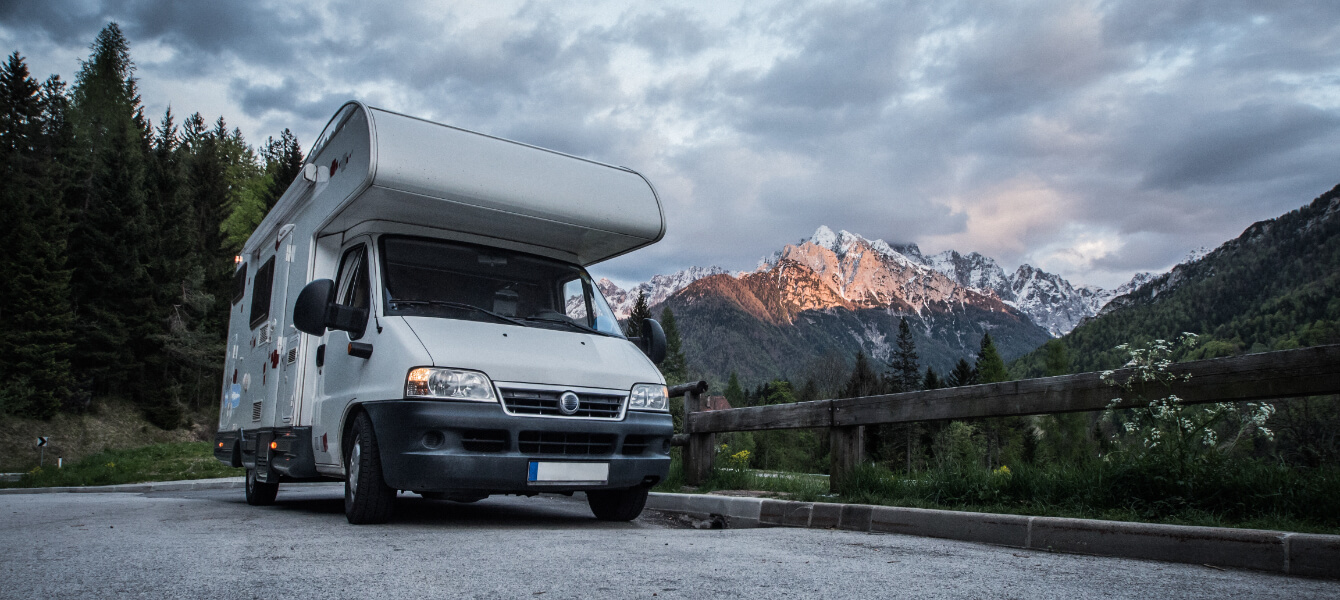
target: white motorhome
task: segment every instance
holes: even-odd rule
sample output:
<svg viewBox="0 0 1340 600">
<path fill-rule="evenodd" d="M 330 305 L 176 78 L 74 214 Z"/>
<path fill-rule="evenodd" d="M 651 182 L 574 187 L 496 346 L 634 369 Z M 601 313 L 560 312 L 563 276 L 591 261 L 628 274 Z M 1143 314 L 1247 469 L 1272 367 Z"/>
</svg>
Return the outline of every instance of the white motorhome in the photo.
<svg viewBox="0 0 1340 600">
<path fill-rule="evenodd" d="M 672 427 L 665 381 L 655 366 L 665 355 L 665 338 L 658 323 L 648 319 L 639 337 L 627 339 L 585 267 L 654 243 L 664 237 L 665 221 L 659 199 L 648 181 L 634 171 L 349 102 L 336 113 L 312 148 L 304 169 L 245 244 L 236 272 L 215 457 L 246 470 L 246 498 L 250 504 L 272 504 L 282 481 L 343 480 L 347 519 L 353 523 L 386 522 L 398 491 L 467 502 L 493 495 L 584 491 L 597 518 L 629 521 L 641 512 L 649 488 L 667 475 Z"/>
</svg>

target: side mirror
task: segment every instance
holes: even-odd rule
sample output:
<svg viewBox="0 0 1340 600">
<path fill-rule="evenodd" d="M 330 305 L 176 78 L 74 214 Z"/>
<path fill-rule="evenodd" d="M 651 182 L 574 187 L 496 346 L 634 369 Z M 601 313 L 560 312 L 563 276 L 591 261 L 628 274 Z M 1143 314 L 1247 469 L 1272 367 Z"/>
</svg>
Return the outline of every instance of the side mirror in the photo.
<svg viewBox="0 0 1340 600">
<path fill-rule="evenodd" d="M 354 339 L 361 337 L 365 331 L 369 313 L 367 309 L 344 306 L 335 303 L 335 283 L 329 279 L 320 279 L 307 284 L 299 294 L 294 307 L 293 325 L 300 331 L 317 336 L 323 335 L 329 329 L 348 331 Z"/>
<path fill-rule="evenodd" d="M 665 334 L 659 322 L 653 319 L 648 318 L 643 320 L 641 328 L 641 337 L 635 340 L 644 353 L 650 358 L 652 362 L 658 365 L 664 361 L 667 351 L 667 346 Z"/>
<path fill-rule="evenodd" d="M 324 335 L 328 325 L 327 318 L 328 308 L 333 304 L 335 293 L 335 283 L 329 279 L 317 279 L 306 285 L 299 294 L 294 307 L 293 324 L 299 331 L 316 336 Z"/>
</svg>

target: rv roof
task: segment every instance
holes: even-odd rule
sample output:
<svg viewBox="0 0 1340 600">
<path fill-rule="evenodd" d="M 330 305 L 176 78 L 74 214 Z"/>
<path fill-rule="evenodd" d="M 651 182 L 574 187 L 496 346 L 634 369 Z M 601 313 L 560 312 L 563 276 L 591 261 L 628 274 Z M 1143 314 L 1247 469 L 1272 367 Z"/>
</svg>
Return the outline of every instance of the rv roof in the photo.
<svg viewBox="0 0 1340 600">
<path fill-rule="evenodd" d="M 310 233 L 320 235 L 341 232 L 359 223 L 376 220 L 421 225 L 521 243 L 571 256 L 580 264 L 592 264 L 659 241 L 665 230 L 663 211 L 653 186 L 635 171 L 351 102 L 341 107 L 317 140 L 307 161 L 323 174 L 315 183 L 298 178 L 248 241 L 247 252 L 253 252 L 283 224 L 294 222 L 305 210 L 320 213 L 320 224 Z"/>
</svg>

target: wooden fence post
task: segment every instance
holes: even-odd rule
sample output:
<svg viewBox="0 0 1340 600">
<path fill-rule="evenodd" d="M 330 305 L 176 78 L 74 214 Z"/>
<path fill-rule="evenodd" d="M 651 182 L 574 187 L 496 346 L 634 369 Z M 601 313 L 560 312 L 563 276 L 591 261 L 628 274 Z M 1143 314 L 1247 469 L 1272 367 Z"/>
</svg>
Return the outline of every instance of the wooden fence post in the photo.
<svg viewBox="0 0 1340 600">
<path fill-rule="evenodd" d="M 830 427 L 830 491 L 835 494 L 843 491 L 845 480 L 852 470 L 864 460 L 864 426 Z"/>
<path fill-rule="evenodd" d="M 685 430 L 688 435 L 688 443 L 682 454 L 685 485 L 699 486 L 709 478 L 712 472 L 715 453 L 715 433 L 695 433 L 692 429 L 689 416 L 703 409 L 704 396 L 707 386 L 703 384 L 686 391 L 684 397 L 685 416 L 683 421 Z"/>
</svg>

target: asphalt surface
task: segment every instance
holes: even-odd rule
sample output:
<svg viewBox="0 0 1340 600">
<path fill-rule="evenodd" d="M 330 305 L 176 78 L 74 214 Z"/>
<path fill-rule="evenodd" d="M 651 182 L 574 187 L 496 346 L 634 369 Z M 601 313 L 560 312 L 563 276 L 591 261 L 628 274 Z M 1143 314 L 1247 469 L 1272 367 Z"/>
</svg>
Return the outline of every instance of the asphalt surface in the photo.
<svg viewBox="0 0 1340 600">
<path fill-rule="evenodd" d="M 350 526 L 345 521 L 339 484 L 283 486 L 276 507 L 248 507 L 240 489 L 167 492 L 0 495 L 0 598 L 194 597 L 199 598 L 824 598 L 1340 598 L 1340 582 L 1187 565 L 1047 553 L 917 537 L 808 529 L 699 530 L 650 510 L 632 524 L 594 521 L 581 497 L 493 498 L 465 505 L 402 494 L 395 523 L 382 526 Z"/>
</svg>

